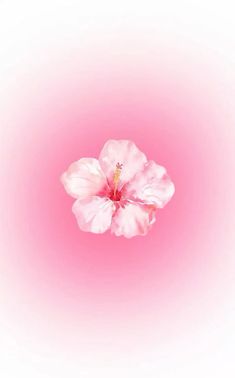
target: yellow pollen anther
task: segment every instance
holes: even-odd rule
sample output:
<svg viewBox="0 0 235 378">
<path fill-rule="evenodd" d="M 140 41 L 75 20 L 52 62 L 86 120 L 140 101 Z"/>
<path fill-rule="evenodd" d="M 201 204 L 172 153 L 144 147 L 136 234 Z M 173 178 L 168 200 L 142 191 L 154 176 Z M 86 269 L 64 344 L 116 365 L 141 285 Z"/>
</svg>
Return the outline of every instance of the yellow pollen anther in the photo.
<svg viewBox="0 0 235 378">
<path fill-rule="evenodd" d="M 117 189 L 120 177 L 123 164 L 118 163 L 116 164 L 116 168 L 115 170 L 113 179 L 114 185 L 114 198 L 116 195 Z"/>
</svg>

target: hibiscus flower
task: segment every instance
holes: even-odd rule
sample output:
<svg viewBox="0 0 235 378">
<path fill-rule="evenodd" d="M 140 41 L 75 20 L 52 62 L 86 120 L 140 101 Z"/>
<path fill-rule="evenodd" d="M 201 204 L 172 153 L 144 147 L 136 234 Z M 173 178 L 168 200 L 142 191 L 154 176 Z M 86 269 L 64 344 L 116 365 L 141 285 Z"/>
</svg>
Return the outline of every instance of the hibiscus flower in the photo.
<svg viewBox="0 0 235 378">
<path fill-rule="evenodd" d="M 134 143 L 128 140 L 108 140 L 101 151 L 99 159 L 91 158 L 83 158 L 71 164 L 66 172 L 62 174 L 61 180 L 67 193 L 76 199 L 73 205 L 72 210 L 77 220 L 78 225 L 81 230 L 99 234 L 111 229 L 111 232 L 117 236 L 124 235 L 127 239 L 137 235 L 146 235 L 152 225 L 155 221 L 156 209 L 164 207 L 171 198 L 174 193 L 174 185 L 167 174 L 165 168 L 157 164 L 153 161 L 148 161 L 144 153 L 140 151 Z"/>
</svg>

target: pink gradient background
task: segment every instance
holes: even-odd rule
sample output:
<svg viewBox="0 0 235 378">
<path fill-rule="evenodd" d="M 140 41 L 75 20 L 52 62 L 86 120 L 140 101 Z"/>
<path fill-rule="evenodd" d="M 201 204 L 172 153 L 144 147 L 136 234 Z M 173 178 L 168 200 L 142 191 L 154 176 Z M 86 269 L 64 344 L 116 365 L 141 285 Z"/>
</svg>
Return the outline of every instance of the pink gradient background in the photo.
<svg viewBox="0 0 235 378">
<path fill-rule="evenodd" d="M 213 315 L 214 306 L 223 300 L 223 293 L 218 290 L 221 282 L 220 270 L 224 247 L 230 242 L 231 204 L 233 191 L 229 181 L 233 164 L 232 155 L 233 135 L 224 131 L 224 123 L 231 124 L 231 115 L 220 92 L 220 66 L 212 66 L 209 58 L 196 61 L 192 55 L 185 63 L 184 54 L 175 57 L 173 66 L 166 50 L 160 60 L 153 56 L 140 60 L 129 57 L 125 59 L 103 58 L 96 51 L 84 58 L 77 54 L 67 64 L 51 65 L 27 74 L 20 72 L 15 83 L 8 90 L 9 102 L 2 117 L 8 128 L 4 135 L 1 199 L 4 230 L 4 262 L 13 295 L 9 294 L 6 309 L 14 319 L 17 310 L 17 323 L 40 337 L 46 336 L 58 348 L 66 348 L 66 342 L 75 342 L 77 335 L 83 340 L 119 338 L 126 341 L 141 338 L 142 342 L 157 337 L 171 338 L 207 324 Z M 117 238 L 109 234 L 97 235 L 81 232 L 71 211 L 73 200 L 65 192 L 59 180 L 61 174 L 71 162 L 82 157 L 97 157 L 104 143 L 108 138 L 133 140 L 148 157 L 165 166 L 176 187 L 175 195 L 166 207 L 159 211 L 156 224 L 148 235 L 131 239 Z M 64 342 L 58 346 L 60 336 Z"/>
</svg>

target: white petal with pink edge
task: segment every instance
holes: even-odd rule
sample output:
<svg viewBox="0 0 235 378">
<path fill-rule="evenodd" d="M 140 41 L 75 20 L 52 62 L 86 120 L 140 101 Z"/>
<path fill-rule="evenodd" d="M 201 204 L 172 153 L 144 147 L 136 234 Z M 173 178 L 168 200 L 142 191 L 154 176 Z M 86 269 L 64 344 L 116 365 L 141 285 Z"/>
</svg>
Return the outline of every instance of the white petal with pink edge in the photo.
<svg viewBox="0 0 235 378">
<path fill-rule="evenodd" d="M 152 206 L 148 206 L 130 202 L 127 201 L 123 206 L 119 207 L 114 216 L 111 227 L 111 232 L 118 236 L 125 236 L 126 238 L 130 238 L 139 235 L 146 235 L 152 225 L 155 221 L 155 210 Z"/>
<path fill-rule="evenodd" d="M 158 165 L 153 161 L 149 161 L 141 172 L 137 173 L 133 180 L 126 186 L 126 196 L 134 200 L 138 201 L 142 201 L 147 204 L 152 204 L 159 208 L 163 208 L 173 195 L 175 191 L 175 188 L 173 183 L 167 174 L 166 170 L 163 166 Z"/>
<path fill-rule="evenodd" d="M 98 233 L 103 233 L 110 228 L 113 214 L 115 210 L 115 206 L 112 201 L 105 197 L 92 196 L 84 199 L 75 201 L 73 205 L 72 210 L 76 217 L 79 226 L 81 230 L 89 232 Z"/>
<path fill-rule="evenodd" d="M 107 181 L 105 176 L 101 169 L 100 165 L 98 160 L 94 158 L 81 158 L 81 159 L 71 164 L 66 172 L 62 174 L 61 179 L 67 193 L 71 195 L 72 197 L 80 199 L 89 196 L 98 194 L 101 191 L 107 186 Z"/>
<path fill-rule="evenodd" d="M 144 165 L 147 161 L 146 156 L 138 148 L 134 143 L 128 140 L 108 140 L 105 144 L 100 154 L 99 159 L 100 165 L 105 174 L 108 179 L 110 184 L 112 183 L 114 173 L 116 169 L 117 163 L 121 164 L 123 165 L 120 177 L 119 183 L 119 187 L 130 181 L 135 175 L 139 171 L 143 169 Z"/>
</svg>

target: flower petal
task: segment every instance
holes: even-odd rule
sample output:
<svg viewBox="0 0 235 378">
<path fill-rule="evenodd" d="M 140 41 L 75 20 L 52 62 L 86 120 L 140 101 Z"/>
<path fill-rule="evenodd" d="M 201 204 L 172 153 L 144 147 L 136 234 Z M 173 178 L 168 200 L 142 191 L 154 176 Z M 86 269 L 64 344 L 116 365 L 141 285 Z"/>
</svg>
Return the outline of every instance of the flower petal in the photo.
<svg viewBox="0 0 235 378">
<path fill-rule="evenodd" d="M 152 206 L 142 205 L 137 203 L 127 202 L 117 210 L 113 218 L 111 229 L 111 232 L 118 236 L 124 235 L 127 239 L 137 235 L 146 235 L 149 230 L 151 226 L 155 221 L 155 210 Z"/>
<path fill-rule="evenodd" d="M 149 161 L 146 165 L 142 172 L 139 172 L 134 178 L 126 187 L 126 195 L 133 200 L 138 201 L 138 200 L 142 201 L 147 204 L 152 204 L 159 208 L 164 207 L 166 203 L 170 200 L 174 193 L 175 189 L 174 185 L 167 174 L 165 168 L 157 164 L 153 161 Z"/>
<path fill-rule="evenodd" d="M 89 196 L 99 194 L 107 185 L 107 180 L 100 167 L 98 160 L 93 158 L 83 158 L 71 164 L 66 172 L 61 175 L 61 180 L 68 194 L 75 198 L 81 199 Z"/>
<path fill-rule="evenodd" d="M 94 196 L 80 200 L 77 200 L 73 205 L 72 210 L 76 217 L 79 226 L 81 230 L 96 233 L 103 233 L 110 228 L 113 214 L 115 210 L 115 206 L 112 201 L 105 197 Z"/>
<path fill-rule="evenodd" d="M 108 140 L 105 144 L 100 154 L 99 159 L 100 165 L 105 174 L 109 181 L 111 187 L 117 163 L 123 164 L 120 177 L 119 183 L 119 187 L 121 187 L 128 182 L 134 177 L 137 172 L 143 169 L 144 165 L 147 161 L 146 157 L 137 147 L 134 143 L 128 140 Z"/>
</svg>

